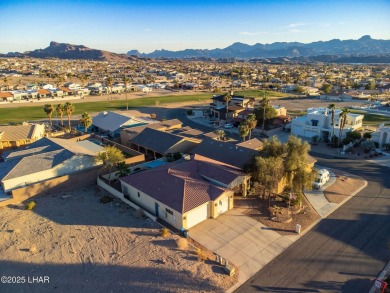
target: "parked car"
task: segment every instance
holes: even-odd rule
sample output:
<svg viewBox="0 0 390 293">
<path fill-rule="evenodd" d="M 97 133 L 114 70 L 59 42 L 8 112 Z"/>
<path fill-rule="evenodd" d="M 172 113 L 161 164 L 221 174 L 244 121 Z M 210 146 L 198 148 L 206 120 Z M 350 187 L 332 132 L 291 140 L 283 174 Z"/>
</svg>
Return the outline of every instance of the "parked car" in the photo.
<svg viewBox="0 0 390 293">
<path fill-rule="evenodd" d="M 324 185 L 328 182 L 330 178 L 330 174 L 328 170 L 326 169 L 319 169 L 318 172 L 317 176 L 314 182 L 313 183 L 313 187 L 317 189 L 321 188 Z"/>
<path fill-rule="evenodd" d="M 227 124 L 226 125 L 225 123 L 224 128 L 228 129 L 233 128 L 233 124 L 229 123 Z"/>
</svg>

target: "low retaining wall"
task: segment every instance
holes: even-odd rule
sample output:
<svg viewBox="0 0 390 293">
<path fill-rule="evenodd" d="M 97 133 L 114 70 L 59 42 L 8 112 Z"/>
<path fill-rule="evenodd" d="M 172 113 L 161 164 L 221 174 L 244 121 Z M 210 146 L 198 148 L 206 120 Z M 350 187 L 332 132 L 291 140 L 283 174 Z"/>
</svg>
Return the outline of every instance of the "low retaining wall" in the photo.
<svg viewBox="0 0 390 293">
<path fill-rule="evenodd" d="M 120 199 L 127 204 L 134 208 L 135 210 L 142 209 L 144 213 L 146 216 L 154 221 L 158 220 L 157 219 L 156 217 L 143 209 L 141 207 L 130 201 L 125 198 L 124 197 L 123 193 L 122 193 L 114 188 L 105 183 L 104 181 L 99 178 L 97 178 L 97 185 L 99 186 L 111 194 Z"/>
</svg>

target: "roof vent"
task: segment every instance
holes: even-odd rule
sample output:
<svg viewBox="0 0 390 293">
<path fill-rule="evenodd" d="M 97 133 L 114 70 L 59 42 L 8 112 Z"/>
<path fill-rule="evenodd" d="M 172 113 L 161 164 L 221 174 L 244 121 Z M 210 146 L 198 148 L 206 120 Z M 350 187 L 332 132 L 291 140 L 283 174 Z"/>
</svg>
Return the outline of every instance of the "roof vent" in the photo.
<svg viewBox="0 0 390 293">
<path fill-rule="evenodd" d="M 103 114 L 105 116 L 107 116 L 108 112 L 106 111 L 104 111 Z"/>
</svg>

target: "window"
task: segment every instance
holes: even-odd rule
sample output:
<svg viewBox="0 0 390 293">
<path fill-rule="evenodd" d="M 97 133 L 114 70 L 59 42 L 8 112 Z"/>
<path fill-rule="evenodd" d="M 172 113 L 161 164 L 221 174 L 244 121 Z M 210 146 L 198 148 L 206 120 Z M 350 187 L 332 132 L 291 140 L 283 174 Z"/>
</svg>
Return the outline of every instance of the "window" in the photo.
<svg viewBox="0 0 390 293">
<path fill-rule="evenodd" d="M 138 197 L 140 197 L 140 192 L 137 192 Z"/>
<path fill-rule="evenodd" d="M 173 215 L 173 211 L 167 208 L 166 207 L 166 212 L 172 215 Z"/>
</svg>

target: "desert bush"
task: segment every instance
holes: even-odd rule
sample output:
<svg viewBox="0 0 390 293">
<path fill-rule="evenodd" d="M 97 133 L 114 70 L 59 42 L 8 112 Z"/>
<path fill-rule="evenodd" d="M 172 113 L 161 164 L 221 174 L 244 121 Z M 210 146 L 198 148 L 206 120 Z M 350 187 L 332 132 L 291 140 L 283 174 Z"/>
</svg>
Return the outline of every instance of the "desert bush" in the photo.
<svg viewBox="0 0 390 293">
<path fill-rule="evenodd" d="M 169 230 L 170 229 L 164 228 L 162 228 L 160 232 L 161 232 L 161 236 L 164 238 L 166 238 L 170 236 L 171 234 Z"/>
<path fill-rule="evenodd" d="M 29 252 L 34 253 L 38 252 L 37 251 L 37 247 L 34 245 L 30 247 Z"/>
<path fill-rule="evenodd" d="M 113 202 L 113 198 L 109 196 L 105 195 L 107 196 L 104 196 L 100 198 L 100 203 L 105 204 L 107 204 Z"/>
<path fill-rule="evenodd" d="M 180 238 L 176 240 L 177 247 L 181 250 L 187 250 L 188 248 L 188 240 L 184 238 Z"/>
<path fill-rule="evenodd" d="M 25 209 L 27 210 L 31 210 L 35 208 L 36 204 L 34 201 L 32 201 L 27 204 Z"/>
<path fill-rule="evenodd" d="M 196 248 L 195 253 L 197 256 L 199 261 L 203 261 L 207 260 L 207 256 L 206 252 L 199 248 Z"/>
</svg>

